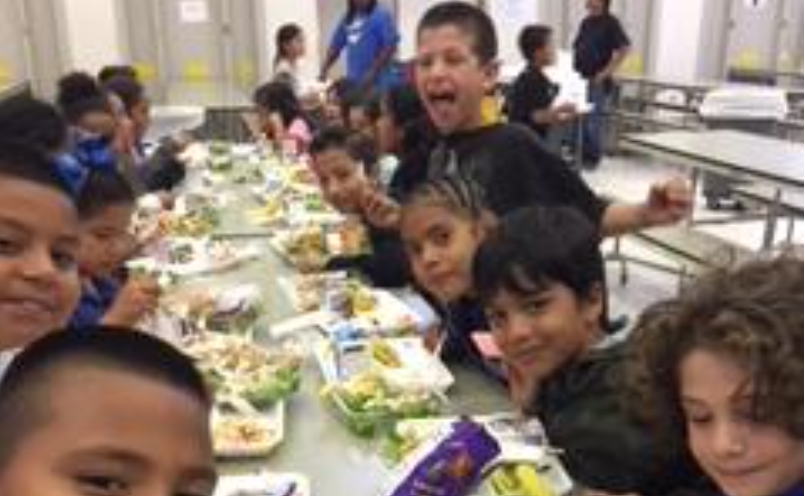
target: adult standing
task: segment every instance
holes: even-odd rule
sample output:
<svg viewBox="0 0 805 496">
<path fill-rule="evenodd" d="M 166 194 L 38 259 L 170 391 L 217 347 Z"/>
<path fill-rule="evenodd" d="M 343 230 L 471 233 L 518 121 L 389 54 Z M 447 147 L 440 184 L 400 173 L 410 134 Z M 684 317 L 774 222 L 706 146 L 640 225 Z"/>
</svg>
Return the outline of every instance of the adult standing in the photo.
<svg viewBox="0 0 805 496">
<path fill-rule="evenodd" d="M 390 12 L 375 0 L 348 0 L 348 9 L 333 33 L 326 58 L 321 70 L 320 79 L 325 80 L 331 67 L 341 54 L 342 50 L 346 50 L 346 78 L 366 89 L 384 90 L 394 83 L 395 78 L 392 63 L 400 37 Z"/>
<path fill-rule="evenodd" d="M 620 22 L 610 11 L 610 0 L 586 0 L 586 7 L 588 14 L 583 20 L 573 43 L 574 53 L 574 67 L 588 82 L 588 98 L 593 107 L 591 113 L 586 117 L 583 135 L 583 162 L 590 168 L 597 166 L 601 159 L 602 151 L 601 139 L 603 118 L 603 110 L 607 97 L 613 86 L 612 76 L 620 66 L 627 54 L 631 43 Z"/>
</svg>

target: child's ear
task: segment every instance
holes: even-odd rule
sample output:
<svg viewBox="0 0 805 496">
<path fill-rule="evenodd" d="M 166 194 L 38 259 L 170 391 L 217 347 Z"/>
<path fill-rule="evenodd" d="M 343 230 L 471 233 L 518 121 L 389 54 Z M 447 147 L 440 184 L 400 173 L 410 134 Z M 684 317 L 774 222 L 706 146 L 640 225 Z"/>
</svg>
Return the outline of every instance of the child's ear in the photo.
<svg viewBox="0 0 805 496">
<path fill-rule="evenodd" d="M 494 60 L 489 62 L 485 64 L 483 68 L 484 76 L 484 89 L 487 94 L 492 92 L 496 87 L 498 83 L 498 78 L 500 65 L 499 61 Z"/>
<path fill-rule="evenodd" d="M 481 215 L 479 220 L 477 224 L 480 230 L 480 235 L 484 238 L 495 230 L 498 224 L 498 220 L 496 216 L 490 211 L 486 210 Z"/>
<path fill-rule="evenodd" d="M 590 329 L 596 329 L 600 328 L 600 320 L 603 313 L 604 305 L 604 286 L 600 283 L 594 283 L 584 297 L 582 303 L 583 303 L 582 310 L 585 322 L 587 323 Z"/>
</svg>

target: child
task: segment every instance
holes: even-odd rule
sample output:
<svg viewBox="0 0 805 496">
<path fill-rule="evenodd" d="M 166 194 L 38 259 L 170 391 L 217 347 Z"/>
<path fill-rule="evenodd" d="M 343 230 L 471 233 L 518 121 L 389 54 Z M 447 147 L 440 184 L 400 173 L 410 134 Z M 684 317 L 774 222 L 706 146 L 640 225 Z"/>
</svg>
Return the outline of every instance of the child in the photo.
<svg viewBox="0 0 805 496">
<path fill-rule="evenodd" d="M 686 445 L 700 466 L 720 488 L 722 493 L 729 496 L 803 495 L 803 263 L 801 259 L 779 258 L 774 260 L 751 262 L 737 269 L 716 271 L 697 282 L 677 299 L 657 305 L 640 319 L 632 349 L 635 357 L 633 374 L 636 394 L 634 402 L 660 430 L 669 444 Z"/>
<path fill-rule="evenodd" d="M 82 278 L 83 291 L 79 305 L 71 320 L 71 327 L 78 328 L 97 324 L 134 326 L 147 314 L 155 310 L 158 302 L 159 290 L 155 281 L 145 276 L 130 277 L 122 286 L 117 277 L 125 261 L 137 247 L 129 231 L 130 220 L 134 210 L 134 194 L 126 179 L 116 172 L 106 172 L 94 171 L 89 174 L 77 201 L 81 227 L 81 248 L 79 254 L 79 266 Z"/>
<path fill-rule="evenodd" d="M 572 478 L 584 486 L 612 493 L 636 493 L 644 496 L 668 494 L 698 481 L 681 456 L 653 438 L 625 408 L 621 382 L 626 359 L 623 347 L 615 336 L 606 337 L 601 325 L 604 288 L 602 260 L 598 255 L 599 238 L 595 226 L 580 212 L 567 208 L 528 207 L 505 216 L 480 247 L 474 260 L 474 284 L 487 316 L 495 340 L 501 350 L 512 397 L 521 408 L 540 419 L 552 444 L 564 451 L 563 460 Z"/>
<path fill-rule="evenodd" d="M 209 423 L 211 400 L 203 379 L 190 359 L 168 344 L 144 333 L 126 329 L 94 328 L 81 333 L 57 332 L 34 343 L 17 356 L 0 385 L 0 493 L 7 496 L 92 494 L 212 495 L 217 480 Z"/>
<path fill-rule="evenodd" d="M 76 305 L 80 292 L 77 264 L 79 245 L 79 230 L 77 214 L 70 192 L 44 154 L 31 145 L 2 138 L 0 142 L 0 371 L 4 361 L 3 352 L 22 347 L 42 335 L 66 324 Z"/>
<path fill-rule="evenodd" d="M 277 81 L 264 84 L 255 91 L 253 99 L 257 108 L 258 118 L 258 132 L 276 146 L 293 154 L 300 154 L 306 152 L 312 138 L 310 127 L 299 102 L 289 85 Z"/>
<path fill-rule="evenodd" d="M 296 96 L 301 98 L 300 76 L 298 63 L 305 53 L 305 40 L 303 31 L 299 25 L 291 23 L 281 25 L 277 31 L 275 37 L 276 52 L 273 63 L 273 79 L 279 82 L 283 82 L 290 86 Z"/>
<path fill-rule="evenodd" d="M 110 141 L 114 138 L 117 128 L 112 108 L 107 95 L 103 91 L 93 77 L 83 72 L 75 72 L 66 75 L 59 79 L 56 101 L 66 120 L 79 139 L 85 135 L 100 136 Z"/>
<path fill-rule="evenodd" d="M 493 218 L 483 205 L 480 191 L 472 183 L 456 178 L 449 177 L 445 179 L 425 182 L 412 191 L 404 201 L 400 226 L 400 231 L 412 271 L 417 284 L 436 300 L 443 316 L 442 356 L 448 361 L 465 362 L 475 365 L 497 377 L 498 373 L 483 356 L 473 339 L 488 332 L 488 327 L 481 307 L 474 295 L 471 273 L 473 257 L 477 248 L 493 225 Z"/>
<path fill-rule="evenodd" d="M 377 122 L 380 116 L 380 103 L 377 95 L 373 93 L 353 92 L 344 101 L 344 110 L 346 118 L 346 126 L 350 131 L 361 133 L 368 137 L 374 141 L 377 137 Z"/>
<path fill-rule="evenodd" d="M 313 169 L 318 179 L 325 200 L 341 213 L 363 216 L 363 199 L 372 194 L 377 187 L 375 181 L 377 158 L 373 142 L 365 136 L 350 132 L 343 128 L 327 128 L 316 136 L 310 147 Z M 383 287 L 401 287 L 406 285 L 409 279 L 405 256 L 397 232 L 375 228 L 365 221 L 372 253 L 367 255 L 333 258 L 326 265 L 327 270 L 354 269 L 366 276 L 376 285 Z"/>
<path fill-rule="evenodd" d="M 520 123 L 530 128 L 542 138 L 547 139 L 551 125 L 563 123 L 575 116 L 575 106 L 571 104 L 563 104 L 552 108 L 553 101 L 558 91 L 558 86 L 550 81 L 543 71 L 546 66 L 554 65 L 556 58 L 556 51 L 551 27 L 542 25 L 529 25 L 522 30 L 518 38 L 518 44 L 522 55 L 527 65 L 517 78 L 511 88 L 506 105 L 510 121 Z"/>
<path fill-rule="evenodd" d="M 400 85 L 389 89 L 381 99 L 380 116 L 377 122 L 377 141 L 380 152 L 398 157 L 398 165 L 391 179 L 389 189 L 392 196 L 399 199 L 403 197 L 426 179 L 428 159 L 435 133 L 429 121 L 415 88 L 408 85 Z"/>
<path fill-rule="evenodd" d="M 481 8 L 462 2 L 445 2 L 434 6 L 425 13 L 417 28 L 416 85 L 430 118 L 441 136 L 441 141 L 431 155 L 428 175 L 435 177 L 459 173 L 477 182 L 485 194 L 488 205 L 495 214 L 501 215 L 527 205 L 566 205 L 579 209 L 596 225 L 603 236 L 611 236 L 652 226 L 676 222 L 684 216 L 690 205 L 690 193 L 686 184 L 678 180 L 653 186 L 646 203 L 631 205 L 605 202 L 596 196 L 578 176 L 560 159 L 546 150 L 531 133 L 521 127 L 500 123 L 484 126 L 481 111 L 483 97 L 496 85 L 497 69 L 497 42 L 493 22 Z M 394 215 L 382 215 L 383 222 L 394 222 Z"/>
<path fill-rule="evenodd" d="M 151 122 L 150 103 L 142 84 L 135 79 L 124 76 L 114 76 L 106 81 L 104 88 L 111 94 L 117 97 L 122 105 L 123 117 L 131 123 L 132 137 L 131 146 L 121 152 L 132 162 L 131 181 L 138 190 L 154 191 L 169 190 L 181 183 L 185 176 L 185 166 L 177 157 L 184 147 L 185 137 L 168 139 L 148 157 L 146 157 L 143 141 Z"/>
</svg>

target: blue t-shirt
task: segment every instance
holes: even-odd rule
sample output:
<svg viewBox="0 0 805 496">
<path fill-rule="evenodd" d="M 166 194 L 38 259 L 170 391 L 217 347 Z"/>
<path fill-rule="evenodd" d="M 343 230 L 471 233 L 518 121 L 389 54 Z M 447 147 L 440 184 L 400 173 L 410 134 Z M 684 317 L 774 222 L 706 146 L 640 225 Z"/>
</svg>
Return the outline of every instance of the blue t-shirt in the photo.
<svg viewBox="0 0 805 496">
<path fill-rule="evenodd" d="M 357 13 L 350 22 L 345 17 L 341 20 L 334 33 L 330 43 L 330 49 L 339 52 L 346 47 L 347 79 L 358 82 L 362 81 L 364 77 L 371 69 L 376 58 L 383 50 L 396 47 L 399 41 L 400 37 L 390 13 L 384 8 L 378 5 L 367 15 Z M 372 85 L 377 89 L 385 89 L 394 83 L 395 77 L 393 65 L 389 62 L 379 73 Z"/>
<path fill-rule="evenodd" d="M 94 278 L 83 289 L 78 305 L 70 320 L 69 328 L 78 328 L 95 325 L 99 324 L 103 316 L 111 306 L 119 291 L 120 285 L 115 281 L 106 279 Z"/>
</svg>

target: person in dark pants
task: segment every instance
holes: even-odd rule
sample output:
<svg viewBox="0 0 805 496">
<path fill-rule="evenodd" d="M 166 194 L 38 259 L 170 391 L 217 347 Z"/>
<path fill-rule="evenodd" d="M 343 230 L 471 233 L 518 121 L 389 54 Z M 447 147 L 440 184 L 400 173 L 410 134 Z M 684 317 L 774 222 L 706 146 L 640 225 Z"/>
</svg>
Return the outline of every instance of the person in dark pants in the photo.
<svg viewBox="0 0 805 496">
<path fill-rule="evenodd" d="M 573 44 L 574 54 L 574 67 L 588 82 L 588 99 L 594 107 L 585 120 L 583 139 L 583 162 L 592 169 L 600 162 L 602 151 L 601 141 L 603 114 L 603 109 L 606 99 L 612 88 L 612 77 L 624 60 L 630 46 L 630 41 L 618 19 L 610 13 L 610 0 L 586 0 L 588 15 L 582 22 Z"/>
</svg>

